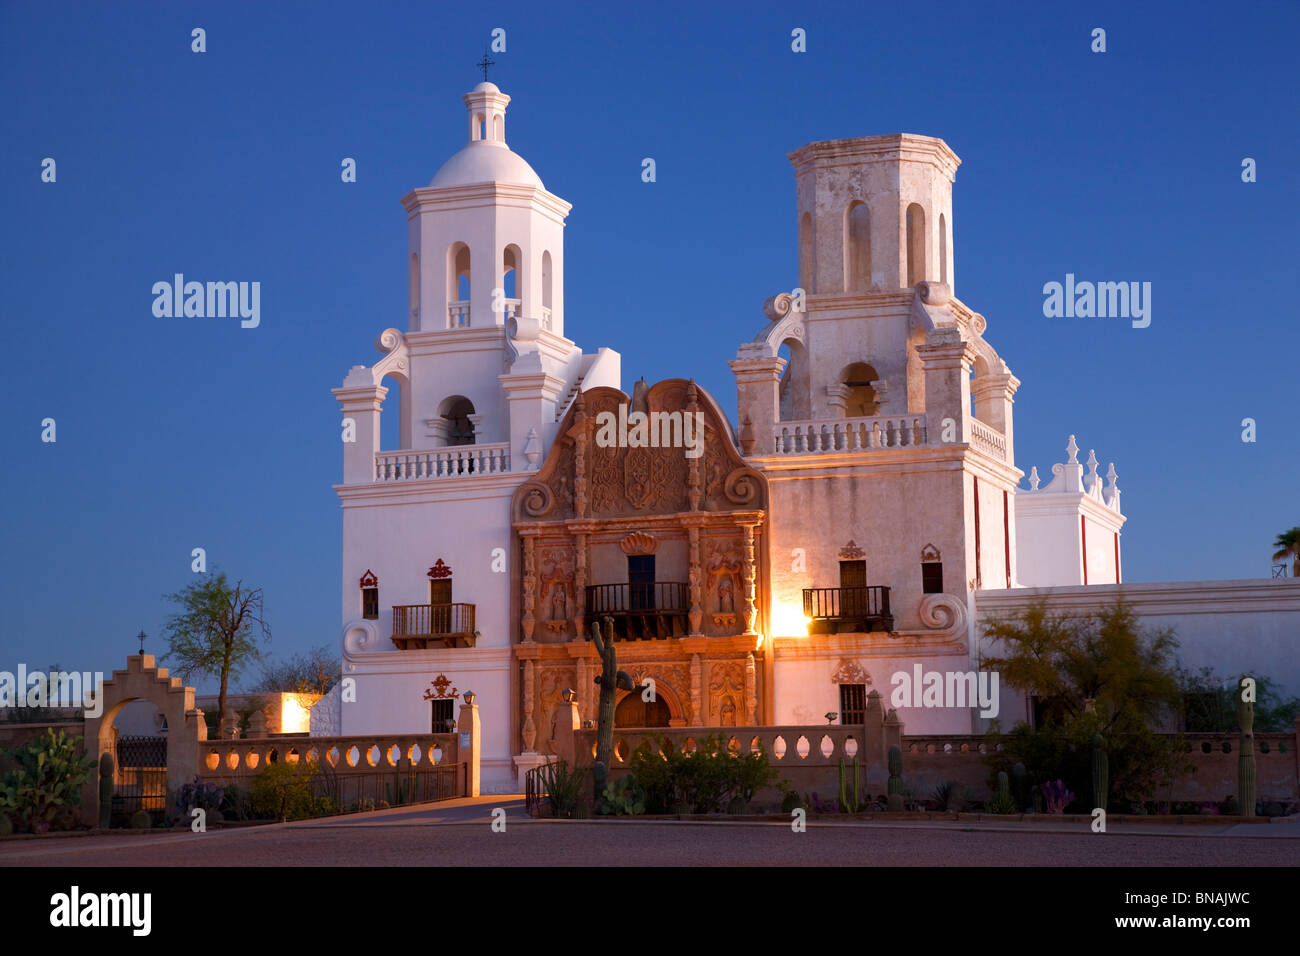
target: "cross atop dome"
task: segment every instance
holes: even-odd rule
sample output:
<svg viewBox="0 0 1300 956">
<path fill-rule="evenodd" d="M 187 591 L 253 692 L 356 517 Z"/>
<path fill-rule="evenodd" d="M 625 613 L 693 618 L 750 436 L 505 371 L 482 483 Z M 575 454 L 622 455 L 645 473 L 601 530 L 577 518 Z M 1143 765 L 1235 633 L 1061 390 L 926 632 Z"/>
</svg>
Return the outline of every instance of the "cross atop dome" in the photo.
<svg viewBox="0 0 1300 956">
<path fill-rule="evenodd" d="M 476 66 L 483 70 L 485 84 L 488 80 L 488 71 L 490 67 L 496 65 L 495 61 L 490 59 L 489 52 L 485 47 L 485 52 L 483 58 Z"/>
</svg>

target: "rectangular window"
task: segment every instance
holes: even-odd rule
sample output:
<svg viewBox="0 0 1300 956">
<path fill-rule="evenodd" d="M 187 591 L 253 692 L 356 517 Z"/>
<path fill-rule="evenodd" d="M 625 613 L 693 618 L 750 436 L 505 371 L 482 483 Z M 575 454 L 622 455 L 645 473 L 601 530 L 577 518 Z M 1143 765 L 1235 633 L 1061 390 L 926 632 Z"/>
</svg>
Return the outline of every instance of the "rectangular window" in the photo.
<svg viewBox="0 0 1300 956">
<path fill-rule="evenodd" d="M 863 724 L 865 719 L 866 697 L 865 684 L 839 684 L 840 698 L 840 711 L 839 716 L 841 725 L 858 725 Z"/>
<path fill-rule="evenodd" d="M 941 562 L 923 562 L 921 566 L 922 572 L 923 593 L 930 594 L 943 593 L 943 567 Z"/>
<path fill-rule="evenodd" d="M 431 709 L 432 713 L 431 728 L 431 733 L 451 733 L 455 731 L 455 723 L 453 713 L 453 699 L 436 699 L 431 701 Z"/>
<path fill-rule="evenodd" d="M 362 588 L 363 608 L 363 617 L 367 619 L 377 619 L 379 615 L 378 588 L 372 587 Z"/>
</svg>

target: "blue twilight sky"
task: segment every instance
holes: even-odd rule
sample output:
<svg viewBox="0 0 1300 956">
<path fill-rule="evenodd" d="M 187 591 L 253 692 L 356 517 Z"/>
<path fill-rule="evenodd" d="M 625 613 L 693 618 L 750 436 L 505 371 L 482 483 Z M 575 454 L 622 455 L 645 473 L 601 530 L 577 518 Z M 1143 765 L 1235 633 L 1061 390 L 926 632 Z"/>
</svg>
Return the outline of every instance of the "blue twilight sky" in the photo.
<svg viewBox="0 0 1300 956">
<path fill-rule="evenodd" d="M 495 26 L 508 32 L 491 78 L 511 95 L 506 139 L 573 208 L 566 232 L 566 332 L 589 352 L 605 344 L 623 353 L 624 383 L 692 375 L 734 415 L 735 387 L 726 362 L 763 324 L 763 298 L 797 285 L 793 174 L 785 154 L 809 141 L 899 132 L 942 136 L 963 160 L 953 192 L 957 294 L 988 319 L 987 337 L 1023 381 L 1015 405 L 1017 464 L 1047 473 L 1071 434 L 1117 468 L 1125 501 L 1124 574 L 1129 581 L 1267 577 L 1273 537 L 1300 521 L 1296 490 L 1297 113 L 1294 50 L 1300 7 L 1289 3 L 698 4 L 182 3 L 4 2 L 0 6 L 0 280 L 6 392 L 0 508 L 0 669 L 51 664 L 106 671 L 121 664 L 142 627 L 155 653 L 168 607 L 162 596 L 189 583 L 191 548 L 206 547 L 210 565 L 264 587 L 276 654 L 338 640 L 341 453 L 334 388 L 353 364 L 375 362 L 374 336 L 386 326 L 406 327 L 407 229 L 399 199 L 464 144 L 463 93 L 482 77 L 474 68 Z M 238 320 L 154 318 L 151 286 L 177 272 L 199 280 L 261 281 L 261 327 L 241 330 Z M 1152 282 L 1152 321 L 1044 318 L 1042 286 L 1071 272 L 1081 279 Z M 358 183 L 340 183 L 341 158 L 357 158 Z M 1092 28 L 1107 29 L 1107 52 L 1090 52 Z M 193 27 L 207 30 L 207 53 L 190 52 Z M 641 159 L 656 158 L 657 183 L 641 182 Z M 1242 158 L 1257 160 L 1258 182 L 1241 182 Z M 57 183 L 41 183 L 43 158 L 57 160 Z M 57 420 L 57 443 L 41 443 L 43 418 Z M 807 53 L 791 52 L 793 28 L 807 30 Z M 1258 442 L 1242 443 L 1244 417 L 1257 420 Z"/>
</svg>

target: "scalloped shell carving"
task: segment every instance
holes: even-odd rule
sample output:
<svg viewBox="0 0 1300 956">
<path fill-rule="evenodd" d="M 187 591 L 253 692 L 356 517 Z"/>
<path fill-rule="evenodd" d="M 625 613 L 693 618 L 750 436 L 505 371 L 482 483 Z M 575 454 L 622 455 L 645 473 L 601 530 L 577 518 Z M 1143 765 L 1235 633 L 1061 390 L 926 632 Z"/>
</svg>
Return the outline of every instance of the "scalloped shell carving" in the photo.
<svg viewBox="0 0 1300 956">
<path fill-rule="evenodd" d="M 620 545 L 625 554 L 633 555 L 655 554 L 659 542 L 654 536 L 644 532 L 632 532 L 622 539 Z"/>
</svg>

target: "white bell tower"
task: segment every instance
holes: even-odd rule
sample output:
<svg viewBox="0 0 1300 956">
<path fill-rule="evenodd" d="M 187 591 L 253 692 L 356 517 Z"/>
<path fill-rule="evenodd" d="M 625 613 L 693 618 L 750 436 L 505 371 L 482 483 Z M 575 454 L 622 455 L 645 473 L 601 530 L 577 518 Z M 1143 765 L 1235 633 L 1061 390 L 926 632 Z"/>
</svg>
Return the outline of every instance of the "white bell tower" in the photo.
<svg viewBox="0 0 1300 956">
<path fill-rule="evenodd" d="M 537 319 L 541 329 L 563 336 L 563 227 L 571 204 L 547 191 L 538 175 L 522 157 L 510 150 L 505 141 L 505 112 L 511 98 L 490 82 L 482 82 L 462 97 L 467 109 L 468 142 L 441 167 L 428 186 L 414 190 L 401 200 L 408 213 L 410 260 L 410 332 L 428 332 L 505 325 L 510 319 L 522 316 Z"/>
</svg>

